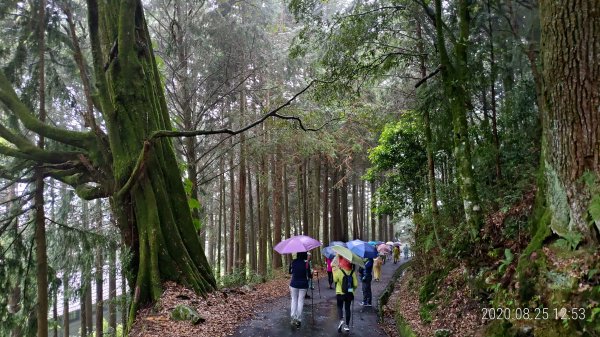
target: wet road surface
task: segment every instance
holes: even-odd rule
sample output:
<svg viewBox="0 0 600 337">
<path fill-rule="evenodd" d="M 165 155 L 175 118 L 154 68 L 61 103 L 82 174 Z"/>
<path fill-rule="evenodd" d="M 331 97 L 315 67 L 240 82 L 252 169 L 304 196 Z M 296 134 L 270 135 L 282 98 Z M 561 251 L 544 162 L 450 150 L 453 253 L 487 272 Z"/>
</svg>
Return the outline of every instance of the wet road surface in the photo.
<svg viewBox="0 0 600 337">
<path fill-rule="evenodd" d="M 325 272 L 325 277 L 319 278 L 321 298 L 316 281 L 313 293 L 309 290 L 310 299 L 305 299 L 302 320 L 301 328 L 292 328 L 290 324 L 290 300 L 289 296 L 279 298 L 269 303 L 258 312 L 253 319 L 243 323 L 232 336 L 255 337 L 284 337 L 288 336 L 299 337 L 320 337 L 349 335 L 337 332 L 338 318 L 336 304 L 335 289 L 328 289 L 327 277 Z M 379 297 L 389 282 L 394 271 L 407 260 L 402 259 L 400 263 L 394 264 L 389 260 L 382 267 L 381 282 L 372 282 L 373 307 L 364 307 L 359 305 L 363 298 L 362 293 L 362 285 L 360 281 L 353 305 L 353 321 L 350 325 L 350 335 L 365 337 L 378 336 L 386 336 L 377 323 L 377 309 Z"/>
</svg>

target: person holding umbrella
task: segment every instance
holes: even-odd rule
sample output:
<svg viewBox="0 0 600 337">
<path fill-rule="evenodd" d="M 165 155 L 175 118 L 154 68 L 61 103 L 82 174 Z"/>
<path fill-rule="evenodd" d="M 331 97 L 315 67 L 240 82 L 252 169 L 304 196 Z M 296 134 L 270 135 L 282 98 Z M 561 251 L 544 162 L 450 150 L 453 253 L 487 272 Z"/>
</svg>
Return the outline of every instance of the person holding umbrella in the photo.
<svg viewBox="0 0 600 337">
<path fill-rule="evenodd" d="M 333 289 L 333 274 L 332 263 L 334 256 L 335 258 L 335 252 L 330 248 L 332 247 L 327 247 L 322 250 L 322 254 L 324 255 L 326 259 L 327 271 L 328 277 L 329 289 Z"/>
<path fill-rule="evenodd" d="M 339 317 L 340 321 L 338 325 L 338 332 L 342 332 L 342 330 L 347 333 L 351 330 L 349 326 L 351 317 L 351 304 L 354 298 L 354 289 L 356 289 L 358 285 L 357 277 L 352 267 L 352 263 L 347 259 L 340 255 L 338 255 L 339 263 L 339 268 L 335 269 L 333 277 L 336 284 L 336 293 L 338 317 Z M 343 309 L 345 309 L 345 323 L 344 320 L 344 314 Z M 343 285 L 344 281 L 350 284 Z"/>
<path fill-rule="evenodd" d="M 292 275 L 290 283 L 291 308 L 290 313 L 292 327 L 298 327 L 301 325 L 301 317 L 304 304 L 304 299 L 307 293 L 309 286 L 309 281 L 312 277 L 312 272 L 309 265 L 307 251 L 321 246 L 320 242 L 308 236 L 302 235 L 298 235 L 282 241 L 275 246 L 274 250 L 281 254 L 291 254 L 296 253 L 296 256 L 289 267 L 289 273 Z"/>
<path fill-rule="evenodd" d="M 290 283 L 291 307 L 291 325 L 298 327 L 301 325 L 301 317 L 305 299 L 309 286 L 309 280 L 312 279 L 312 272 L 308 260 L 308 256 L 306 252 L 298 252 L 295 259 L 292 262 L 289 267 L 289 273 L 292 275 Z"/>
<path fill-rule="evenodd" d="M 337 254 L 338 265 L 340 266 L 334 269 L 333 279 L 336 284 L 336 294 L 338 314 L 340 321 L 338 325 L 338 332 L 342 332 L 342 330 L 347 333 L 350 331 L 351 307 L 352 302 L 354 299 L 354 292 L 358 285 L 358 281 L 355 271 L 354 273 L 353 263 L 362 267 L 365 267 L 364 261 L 349 249 L 341 246 L 333 246 L 332 248 Z M 345 312 L 345 322 L 344 319 L 344 310 Z"/>
</svg>

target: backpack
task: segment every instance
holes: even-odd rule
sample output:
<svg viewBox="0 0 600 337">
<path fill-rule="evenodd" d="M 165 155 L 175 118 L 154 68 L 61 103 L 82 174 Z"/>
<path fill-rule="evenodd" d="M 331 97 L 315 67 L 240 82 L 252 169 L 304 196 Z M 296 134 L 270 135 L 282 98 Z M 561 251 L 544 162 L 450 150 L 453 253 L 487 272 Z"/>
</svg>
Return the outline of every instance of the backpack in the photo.
<svg viewBox="0 0 600 337">
<path fill-rule="evenodd" d="M 353 279 L 352 274 L 353 276 L 354 269 L 351 270 L 350 274 L 346 274 L 343 269 L 340 268 L 344 276 L 343 275 L 342 284 L 342 291 L 344 294 L 349 293 L 353 293 Z"/>
</svg>

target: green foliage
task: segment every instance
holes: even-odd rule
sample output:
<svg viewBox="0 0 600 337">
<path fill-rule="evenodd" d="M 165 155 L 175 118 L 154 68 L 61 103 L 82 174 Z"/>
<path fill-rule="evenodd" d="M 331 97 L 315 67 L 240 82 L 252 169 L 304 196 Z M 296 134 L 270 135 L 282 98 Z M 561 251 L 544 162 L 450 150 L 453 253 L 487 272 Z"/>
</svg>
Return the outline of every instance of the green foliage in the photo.
<svg viewBox="0 0 600 337">
<path fill-rule="evenodd" d="M 419 309 L 419 316 L 422 322 L 427 324 L 431 323 L 433 319 L 432 314 L 432 313 L 436 308 L 434 304 L 429 303 L 425 304 L 422 304 Z"/>
<path fill-rule="evenodd" d="M 391 214 L 408 214 L 416 208 L 421 206 L 426 187 L 426 166 L 427 158 L 422 139 L 422 133 L 418 117 L 414 111 L 407 111 L 401 117 L 398 122 L 389 124 L 384 127 L 377 146 L 369 151 L 369 159 L 372 165 L 367 172 L 366 179 L 374 180 L 383 175 L 385 179 L 377 191 L 376 198 L 377 202 L 375 206 L 378 213 Z"/>
</svg>

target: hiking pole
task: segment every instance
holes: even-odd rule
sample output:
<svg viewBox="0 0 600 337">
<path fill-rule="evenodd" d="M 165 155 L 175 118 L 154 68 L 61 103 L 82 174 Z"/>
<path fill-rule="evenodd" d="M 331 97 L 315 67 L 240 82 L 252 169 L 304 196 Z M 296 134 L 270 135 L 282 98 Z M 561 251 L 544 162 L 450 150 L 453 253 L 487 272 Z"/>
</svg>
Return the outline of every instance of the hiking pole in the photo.
<svg viewBox="0 0 600 337">
<path fill-rule="evenodd" d="M 321 299 L 320 284 L 319 276 L 318 275 L 318 271 L 317 274 L 317 280 L 319 295 L 320 299 Z"/>
<path fill-rule="evenodd" d="M 311 309 L 312 319 L 313 327 L 315 323 L 314 318 L 314 290 L 311 283 Z"/>
</svg>

